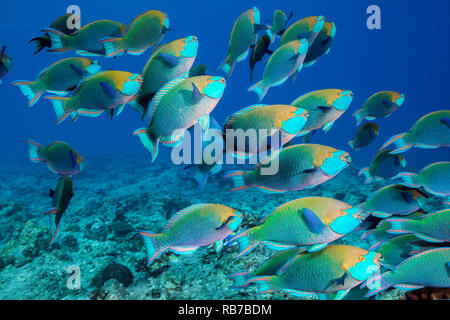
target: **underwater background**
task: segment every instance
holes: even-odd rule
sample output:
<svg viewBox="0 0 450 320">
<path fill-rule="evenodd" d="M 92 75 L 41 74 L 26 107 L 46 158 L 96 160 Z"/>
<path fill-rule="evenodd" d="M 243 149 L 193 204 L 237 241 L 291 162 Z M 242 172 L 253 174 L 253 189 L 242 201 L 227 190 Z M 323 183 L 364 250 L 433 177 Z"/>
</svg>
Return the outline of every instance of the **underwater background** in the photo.
<svg viewBox="0 0 450 320">
<path fill-rule="evenodd" d="M 386 181 L 365 185 L 357 174 L 360 168 L 368 166 L 382 143 L 396 133 L 407 131 L 418 118 L 433 111 L 447 109 L 450 62 L 450 44 L 447 40 L 449 2 L 434 0 L 424 2 L 347 0 L 343 1 L 224 1 L 96 1 L 8 1 L 2 4 L 2 19 L 0 23 L 0 44 L 7 46 L 8 55 L 13 58 L 13 67 L 0 86 L 0 299 L 280 299 L 297 299 L 282 295 L 259 297 L 254 295 L 254 288 L 239 291 L 230 289 L 232 282 L 225 277 L 233 272 L 254 267 L 271 255 L 268 249 L 259 246 L 250 256 L 234 261 L 235 247 L 227 247 L 219 255 L 209 248 L 202 248 L 188 257 L 165 253 L 147 269 L 147 255 L 138 230 L 160 231 L 175 212 L 195 203 L 221 203 L 244 213 L 243 228 L 254 225 L 264 215 L 285 202 L 307 196 L 331 197 L 353 205 L 361 203 L 373 192 L 390 183 Z M 128 105 L 120 116 L 111 120 L 106 115 L 96 119 L 82 118 L 76 123 L 66 121 L 58 126 L 50 102 L 42 99 L 30 109 L 21 91 L 9 84 L 16 79 L 31 80 L 45 67 L 61 59 L 74 56 L 73 52 L 58 54 L 43 52 L 33 56 L 34 47 L 26 43 L 73 4 L 81 7 L 81 25 L 100 19 L 111 19 L 127 24 L 140 13 L 154 8 L 169 13 L 172 31 L 166 33 L 163 43 L 191 35 L 198 36 L 200 44 L 196 62 L 207 65 L 209 75 L 224 75 L 217 68 L 226 56 L 230 32 L 237 17 L 248 8 L 259 6 L 262 23 L 270 24 L 275 8 L 294 13 L 291 23 L 307 16 L 320 15 L 336 23 L 337 33 L 329 55 L 321 57 L 313 67 L 302 70 L 294 83 L 290 79 L 282 86 L 272 88 L 263 101 L 268 104 L 287 104 L 307 92 L 328 88 L 351 89 L 356 97 L 351 106 L 327 134 L 317 133 L 312 141 L 348 151 L 353 159 L 351 166 L 335 178 L 313 189 L 279 194 L 266 194 L 253 190 L 237 193 L 228 192 L 223 188 L 222 173 L 211 178 L 201 192 L 187 170 L 170 163 L 170 148 L 161 148 L 159 157 L 151 164 L 148 154 L 133 133 L 134 129 L 147 125 Z M 56 186 L 57 178 L 45 166 L 29 162 L 26 141 L 29 137 L 46 145 L 55 139 L 67 142 L 83 155 L 86 168 L 74 178 L 74 197 L 62 223 L 58 241 L 49 247 L 49 220 L 42 215 L 49 207 L 48 189 Z M 357 128 L 351 115 L 374 93 L 383 90 L 394 90 L 406 94 L 405 103 L 388 118 L 375 120 L 380 127 L 380 134 L 372 144 L 362 150 L 352 151 L 346 143 L 353 138 Z M 247 90 L 250 85 L 248 60 L 238 63 L 227 83 L 224 95 L 212 114 L 221 123 L 233 112 L 257 102 L 256 96 Z M 415 148 L 408 151 L 406 171 L 416 171 L 431 163 L 450 159 L 447 148 L 428 150 Z M 99 58 L 103 70 L 112 69 L 140 73 L 151 53 L 149 49 L 140 56 L 124 55 L 113 59 Z M 366 8 L 373 3 L 381 8 L 381 30 L 368 30 Z M 81 289 L 67 289 L 67 267 L 77 265 L 81 271 Z M 367 248 L 370 244 L 359 241 L 362 230 L 342 238 L 338 242 Z M 398 289 L 383 293 L 385 299 L 399 299 L 403 294 Z M 253 79 L 262 77 L 263 64 L 257 64 Z M 430 200 L 428 211 L 438 210 L 441 202 Z M 361 298 L 357 289 L 347 298 Z"/>
</svg>

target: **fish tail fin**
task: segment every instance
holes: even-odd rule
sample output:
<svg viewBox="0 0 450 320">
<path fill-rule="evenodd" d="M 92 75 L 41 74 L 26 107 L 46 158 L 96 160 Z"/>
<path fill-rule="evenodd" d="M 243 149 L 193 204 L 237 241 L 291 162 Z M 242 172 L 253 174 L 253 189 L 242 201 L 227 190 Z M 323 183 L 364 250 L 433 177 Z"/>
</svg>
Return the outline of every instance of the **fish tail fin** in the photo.
<svg viewBox="0 0 450 320">
<path fill-rule="evenodd" d="M 164 236 L 161 234 L 153 234 L 145 231 L 141 231 L 139 232 L 143 238 L 144 244 L 146 248 L 148 256 L 148 261 L 147 265 L 150 266 L 153 261 L 160 256 L 163 252 L 167 250 L 167 248 L 160 248 L 155 242 L 155 240 L 159 237 Z"/>
<path fill-rule="evenodd" d="M 152 162 L 155 160 L 158 154 L 158 149 L 159 139 L 155 137 L 151 130 L 146 128 L 141 128 L 134 131 L 133 135 L 137 135 L 139 138 L 144 147 L 150 152 Z"/>
<path fill-rule="evenodd" d="M 382 274 L 379 274 L 373 277 L 372 277 L 366 281 L 361 285 L 361 288 L 367 287 L 369 290 L 365 297 L 369 297 L 377 294 L 394 285 L 396 284 L 393 280 L 392 271 L 389 271 Z"/>
<path fill-rule="evenodd" d="M 247 171 L 232 171 L 223 177 L 226 179 L 231 179 L 231 180 L 233 184 L 233 188 L 228 190 L 229 191 L 242 191 L 242 190 L 250 188 L 250 186 L 247 186 L 244 179 L 244 175 Z"/>
<path fill-rule="evenodd" d="M 370 176 L 369 167 L 364 167 L 366 168 L 363 168 L 359 171 L 358 176 L 359 176 L 363 175 L 365 179 L 364 183 L 367 184 L 373 181 L 373 177 Z"/>
<path fill-rule="evenodd" d="M 68 110 L 65 104 L 65 101 L 69 99 L 68 97 L 53 96 L 49 96 L 44 98 L 50 100 L 54 109 L 55 113 L 57 117 L 57 123 L 56 121 L 57 126 L 59 124 L 67 118 L 72 112 L 72 110 Z"/>
<path fill-rule="evenodd" d="M 401 179 L 402 181 L 401 183 L 409 187 L 416 188 L 420 187 L 420 185 L 417 181 L 417 174 L 408 172 L 401 172 L 394 176 L 392 179 Z"/>
<path fill-rule="evenodd" d="M 206 184 L 209 175 L 206 171 L 206 173 L 199 172 L 201 171 L 197 169 L 195 173 L 193 175 L 194 180 L 198 183 L 198 186 L 199 190 L 202 190 Z"/>
<path fill-rule="evenodd" d="M 404 222 L 408 220 L 407 219 L 399 218 L 389 218 L 391 219 L 386 219 L 385 222 L 390 223 L 390 227 L 386 232 L 394 234 L 401 234 L 408 233 L 407 229 L 406 231 L 405 229 Z"/>
<path fill-rule="evenodd" d="M 231 279 L 233 281 L 233 285 L 232 288 L 235 289 L 239 289 L 244 288 L 248 286 L 248 284 L 246 283 L 248 279 L 248 274 L 249 276 L 250 272 L 237 272 L 227 276 L 227 278 Z"/>
<path fill-rule="evenodd" d="M 129 103 L 134 110 L 138 112 L 141 116 L 142 121 L 144 119 L 146 114 L 147 114 L 148 108 L 148 103 L 143 103 L 145 102 L 138 98 Z"/>
<path fill-rule="evenodd" d="M 219 67 L 219 71 L 220 70 L 227 74 L 226 77 L 228 79 L 233 71 L 236 63 L 236 61 L 232 61 L 229 55 L 222 63 Z"/>
<path fill-rule="evenodd" d="M 411 145 L 407 144 L 404 138 L 405 138 L 406 133 L 403 133 L 395 135 L 385 142 L 380 149 L 381 150 L 385 148 L 389 145 L 393 143 L 394 143 L 396 149 L 390 152 L 390 154 L 394 154 L 401 153 L 411 148 Z"/>
<path fill-rule="evenodd" d="M 238 243 L 240 252 L 236 257 L 236 259 L 246 255 L 256 248 L 256 247 L 259 243 L 259 241 L 253 241 L 253 240 L 249 238 L 249 233 L 251 229 L 250 229 L 243 231 L 232 237 L 228 240 L 227 245 L 231 245 L 232 243 L 236 241 Z"/>
<path fill-rule="evenodd" d="M 250 87 L 249 87 L 248 91 L 252 91 L 256 93 L 258 95 L 259 101 L 262 101 L 266 94 L 269 88 L 268 86 L 264 85 L 263 81 L 261 79 L 261 81 L 257 83 Z"/>
<path fill-rule="evenodd" d="M 105 53 L 105 57 L 112 57 L 117 56 L 123 54 L 126 50 L 124 38 L 117 37 L 119 38 L 107 38 L 99 40 L 103 45 L 104 47 Z"/>
<path fill-rule="evenodd" d="M 363 113 L 363 109 L 360 109 L 355 112 L 354 112 L 352 116 L 355 118 L 356 122 L 356 126 L 359 126 L 364 119 Z"/>
<path fill-rule="evenodd" d="M 69 37 L 65 34 L 55 29 L 49 28 L 41 30 L 44 32 L 47 32 L 49 36 L 50 40 L 50 49 L 46 50 L 49 52 L 62 52 L 70 50 L 70 49 L 65 46 L 66 42 Z"/>
<path fill-rule="evenodd" d="M 245 284 L 247 286 L 252 283 L 256 284 L 257 286 L 257 294 L 264 294 L 273 292 L 275 291 L 271 288 L 270 281 L 274 276 L 264 276 L 262 277 L 255 277 L 248 280 Z"/>
<path fill-rule="evenodd" d="M 30 161 L 34 162 L 38 162 L 43 161 L 43 159 L 40 154 L 40 151 L 42 147 L 39 143 L 30 139 L 27 139 L 26 142 L 28 145 L 28 149 L 29 157 Z"/>
<path fill-rule="evenodd" d="M 38 37 L 31 39 L 28 43 L 34 44 L 36 51 L 32 54 L 35 55 L 41 51 L 46 47 L 51 47 L 51 42 L 50 37 L 46 36 L 42 37 Z"/>
<path fill-rule="evenodd" d="M 44 92 L 43 90 L 36 90 L 36 81 L 15 81 L 10 84 L 18 86 L 22 93 L 28 100 L 28 106 L 30 107 L 34 105 L 39 99 Z"/>
</svg>

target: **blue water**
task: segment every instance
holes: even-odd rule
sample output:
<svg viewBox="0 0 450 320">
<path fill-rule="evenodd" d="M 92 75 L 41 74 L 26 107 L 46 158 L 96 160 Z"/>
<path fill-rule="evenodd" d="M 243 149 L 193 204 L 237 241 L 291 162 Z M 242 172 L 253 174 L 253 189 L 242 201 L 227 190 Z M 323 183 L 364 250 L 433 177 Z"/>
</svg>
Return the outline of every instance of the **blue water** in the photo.
<svg viewBox="0 0 450 320">
<path fill-rule="evenodd" d="M 447 21 L 450 3 L 436 0 L 412 4 L 408 1 L 282 1 L 168 1 L 159 3 L 157 9 L 168 12 L 173 30 L 165 35 L 163 43 L 195 33 L 201 39 L 196 63 L 206 64 L 210 75 L 222 74 L 217 68 L 226 56 L 229 35 L 235 21 L 241 12 L 254 5 L 259 5 L 262 23 L 270 23 L 273 11 L 278 8 L 294 14 L 291 23 L 310 15 L 324 15 L 327 21 L 336 21 L 337 34 L 329 55 L 323 57 L 311 68 L 304 69 L 294 83 L 290 80 L 282 86 L 271 89 L 264 100 L 267 104 L 276 103 L 287 104 L 299 96 L 310 91 L 328 88 L 352 89 L 355 94 L 355 101 L 328 134 L 316 135 L 313 141 L 348 150 L 347 143 L 357 131 L 351 113 L 360 108 L 369 95 L 382 90 L 395 90 L 406 94 L 406 103 L 390 117 L 376 121 L 381 127 L 381 135 L 370 147 L 351 153 L 355 164 L 362 166 L 368 164 L 384 141 L 394 134 L 407 131 L 418 118 L 432 111 L 442 109 L 449 104 L 447 92 L 450 78 L 450 45 L 446 39 Z M 2 20 L 0 24 L 0 42 L 7 45 L 9 54 L 14 60 L 13 68 L 0 86 L 0 103 L 2 114 L 0 121 L 1 156 L 19 155 L 26 158 L 25 139 L 30 137 L 45 144 L 56 139 L 69 142 L 82 153 L 134 154 L 145 152 L 132 132 L 143 125 L 138 115 L 128 107 L 121 116 L 112 121 L 106 115 L 95 119 L 84 118 L 74 124 L 67 121 L 56 128 L 54 112 L 49 101 L 42 99 L 32 108 L 28 108 L 25 99 L 19 90 L 7 83 L 16 80 L 33 80 L 40 70 L 56 61 L 73 55 L 73 53 L 54 54 L 43 51 L 33 57 L 33 45 L 27 45 L 28 40 L 41 34 L 40 29 L 49 26 L 55 18 L 61 16 L 72 2 L 56 2 L 44 0 L 39 2 L 19 1 L 8 1 L 2 4 Z M 100 19 L 108 18 L 127 24 L 137 15 L 155 7 L 144 1 L 76 1 L 81 10 L 81 23 L 85 24 Z M 246 91 L 250 85 L 248 60 L 238 63 L 228 83 L 224 96 L 212 114 L 221 122 L 231 113 L 243 107 L 258 102 L 255 94 Z M 124 55 L 115 59 L 100 59 L 104 69 L 113 69 L 140 73 L 150 55 L 150 49 L 139 56 Z M 408 164 L 413 170 L 442 159 L 443 150 L 426 150 L 414 149 L 407 153 Z M 375 3 L 380 6 L 382 15 L 381 30 L 369 30 L 366 26 L 366 7 Z M 257 64 L 254 79 L 258 80 L 262 73 L 262 64 Z M 161 148 L 162 154 L 169 152 L 166 148 Z"/>
<path fill-rule="evenodd" d="M 149 269 L 143 242 L 137 230 L 160 231 L 174 213 L 192 204 L 219 203 L 241 211 L 245 218 L 240 230 L 254 225 L 275 208 L 294 199 L 309 196 L 331 197 L 353 205 L 361 204 L 370 194 L 393 181 L 385 181 L 364 185 L 357 173 L 361 167 L 368 166 L 382 144 L 393 135 L 408 131 L 419 118 L 433 111 L 448 109 L 450 102 L 448 95 L 450 79 L 450 45 L 448 38 L 449 1 L 430 0 L 422 2 L 384 0 L 248 1 L 244 0 L 154 1 L 81 0 L 74 2 L 44 0 L 31 2 L 18 0 L 1 3 L 0 45 L 7 45 L 7 54 L 13 58 L 13 67 L 0 85 L 0 245 L 0 298 L 27 299 L 84 299 L 88 298 L 153 299 L 255 299 L 255 294 L 230 290 L 231 281 L 225 277 L 236 271 L 254 268 L 272 253 L 266 248 L 259 248 L 242 260 L 235 261 L 236 249 L 228 247 L 218 256 L 210 249 L 203 248 L 189 257 L 164 254 Z M 189 172 L 167 162 L 171 149 L 162 146 L 155 163 L 150 163 L 149 155 L 132 131 L 148 124 L 129 106 L 114 120 L 105 115 L 95 118 L 82 117 L 74 124 L 68 119 L 58 126 L 51 102 L 42 98 L 31 108 L 18 88 L 9 84 L 17 80 L 33 80 L 42 69 L 61 59 L 74 56 L 74 52 L 58 54 L 43 51 L 33 56 L 35 48 L 27 41 L 38 36 L 73 3 L 81 7 L 81 25 L 102 19 L 117 20 L 127 25 L 138 15 L 154 8 L 169 14 L 171 31 L 164 36 L 162 44 L 194 34 L 200 39 L 199 51 L 194 65 L 206 64 L 208 75 L 225 75 L 217 69 L 227 55 L 229 35 L 236 20 L 242 12 L 254 6 L 259 6 L 262 24 L 271 24 L 274 9 L 295 13 L 289 24 L 308 16 L 321 15 L 337 24 L 337 33 L 329 54 L 321 57 L 313 67 L 303 69 L 294 83 L 290 79 L 280 86 L 269 89 L 263 104 L 288 104 L 298 97 L 311 91 L 334 88 L 353 91 L 355 98 L 349 109 L 339 118 L 329 132 L 313 135 L 312 142 L 349 151 L 353 160 L 350 168 L 328 182 L 313 189 L 277 194 L 264 194 L 254 189 L 241 193 L 225 192 L 221 173 L 209 180 L 205 189 L 200 193 Z M 75 194 L 64 217 L 58 240 L 53 247 L 49 247 L 50 231 L 43 213 L 52 205 L 47 190 L 55 187 L 57 179 L 42 163 L 34 164 L 29 161 L 26 142 L 29 137 L 45 145 L 54 140 L 66 141 L 85 158 L 86 169 L 74 178 Z M 380 136 L 368 147 L 353 152 L 347 144 L 358 131 L 352 114 L 373 94 L 385 90 L 397 91 L 406 94 L 406 102 L 388 118 L 374 120 L 380 127 Z M 258 63 L 253 74 L 254 83 L 249 82 L 249 59 L 236 64 L 222 98 L 212 113 L 220 124 L 231 114 L 244 107 L 258 103 L 257 96 L 246 90 L 262 77 L 263 63 Z M 429 164 L 450 159 L 449 148 L 430 150 L 412 148 L 405 153 L 408 171 L 416 171 Z M 152 52 L 148 50 L 139 56 L 125 54 L 114 59 L 99 57 L 103 70 L 120 70 L 140 74 Z M 128 287 L 125 291 L 110 283 L 99 292 L 94 279 L 116 262 L 128 268 L 120 282 Z M 79 265 L 83 274 L 81 290 L 68 290 L 65 278 L 60 276 L 69 265 Z M 381 30 L 369 30 L 366 25 L 368 6 L 373 4 L 381 7 Z M 356 230 L 338 242 L 368 248 L 370 244 L 359 240 L 364 230 Z M 442 210 L 442 201 L 432 199 L 428 211 Z M 384 299 L 398 299 L 395 292 Z M 356 299 L 363 292 L 356 289 Z"/>
</svg>

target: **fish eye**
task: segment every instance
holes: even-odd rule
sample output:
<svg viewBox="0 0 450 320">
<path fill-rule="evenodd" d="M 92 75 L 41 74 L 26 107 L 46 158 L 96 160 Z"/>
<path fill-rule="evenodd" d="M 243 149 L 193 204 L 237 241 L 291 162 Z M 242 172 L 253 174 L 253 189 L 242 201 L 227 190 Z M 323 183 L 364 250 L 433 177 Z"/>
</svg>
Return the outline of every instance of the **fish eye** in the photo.
<svg viewBox="0 0 450 320">
<path fill-rule="evenodd" d="M 329 152 L 327 156 L 329 157 L 333 157 L 333 153 L 330 152 L 330 154 Z"/>
<path fill-rule="evenodd" d="M 364 256 L 360 256 L 359 260 L 362 262 L 365 261 L 366 258 Z"/>
</svg>

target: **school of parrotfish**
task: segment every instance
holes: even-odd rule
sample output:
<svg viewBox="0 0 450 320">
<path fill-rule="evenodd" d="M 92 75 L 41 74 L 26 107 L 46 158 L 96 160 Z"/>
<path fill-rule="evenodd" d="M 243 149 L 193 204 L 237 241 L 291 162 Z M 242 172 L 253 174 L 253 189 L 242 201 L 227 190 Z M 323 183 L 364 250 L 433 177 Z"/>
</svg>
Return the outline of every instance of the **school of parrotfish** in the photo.
<svg viewBox="0 0 450 320">
<path fill-rule="evenodd" d="M 206 66 L 200 64 L 193 67 L 199 47 L 199 39 L 194 35 L 158 45 L 170 29 L 169 15 L 157 10 L 148 11 L 136 17 L 128 26 L 112 20 L 101 20 L 90 23 L 75 31 L 67 28 L 68 15 L 61 16 L 49 27 L 42 30 L 45 34 L 29 41 L 37 46 L 35 54 L 46 48 L 50 52 L 73 51 L 80 56 L 60 60 L 42 70 L 34 81 L 13 81 L 25 96 L 31 108 L 43 94 L 51 102 L 57 117 L 57 124 L 70 117 L 74 123 L 80 116 L 97 117 L 104 113 L 114 119 L 128 103 L 149 125 L 134 132 L 148 151 L 152 162 L 157 158 L 159 146 L 173 147 L 181 145 L 185 131 L 198 124 L 204 134 L 213 129 L 225 140 L 229 130 L 267 129 L 280 133 L 281 148 L 247 171 L 240 170 L 227 173 L 225 177 L 230 183 L 229 192 L 253 188 L 272 193 L 309 189 L 332 179 L 352 163 L 349 152 L 324 145 L 308 143 L 295 144 L 293 138 L 302 137 L 306 143 L 316 130 L 329 131 L 333 125 L 351 105 L 355 93 L 348 89 L 324 89 L 304 94 L 290 103 L 269 105 L 258 103 L 244 108 L 229 116 L 221 127 L 210 115 L 225 93 L 227 80 L 239 63 L 249 57 L 252 81 L 254 64 L 265 60 L 263 77 L 248 88 L 262 101 L 271 87 L 282 85 L 291 75 L 294 81 L 303 67 L 312 67 L 323 55 L 328 54 L 336 35 L 336 24 L 320 16 L 307 17 L 288 25 L 293 13 L 287 16 L 281 9 L 274 12 L 272 25 L 262 25 L 259 8 L 253 7 L 243 12 L 237 19 L 230 34 L 228 53 L 219 68 L 227 76 L 207 75 Z M 428 149 L 450 147 L 450 110 L 438 110 L 422 116 L 406 133 L 397 134 L 384 143 L 370 165 L 359 172 L 366 182 L 392 179 L 395 184 L 379 189 L 365 203 L 351 204 L 327 197 L 305 197 L 282 204 L 263 218 L 257 225 L 242 231 L 240 226 L 245 217 L 238 210 L 219 204 L 196 204 L 174 214 L 161 233 L 141 232 L 148 254 L 148 266 L 167 250 L 180 254 L 189 254 L 204 246 L 214 246 L 218 252 L 225 246 L 239 244 L 238 258 L 248 254 L 260 244 L 278 252 L 254 270 L 239 271 L 228 276 L 234 281 L 233 289 L 242 289 L 256 283 L 259 293 L 285 292 L 298 297 L 317 295 L 321 298 L 343 299 L 356 286 L 370 288 L 366 296 L 372 296 L 391 287 L 408 290 L 424 287 L 450 287 L 450 210 L 445 208 L 436 212 L 423 212 L 423 205 L 430 195 L 442 197 L 445 204 L 450 194 L 450 162 L 446 161 L 430 164 L 418 173 L 403 172 L 406 162 L 403 153 L 412 147 Z M 28 139 L 30 161 L 45 163 L 52 172 L 60 176 L 56 188 L 50 191 L 53 206 L 45 214 L 54 216 L 54 231 L 49 244 L 56 240 L 61 219 L 73 196 L 74 184 L 71 178 L 84 169 L 83 157 L 72 147 L 62 141 L 55 141 L 45 146 Z M 361 109 L 353 113 L 358 127 L 364 121 L 384 118 L 401 108 L 405 101 L 405 94 L 393 91 L 382 91 L 370 96 Z M 100 63 L 90 57 L 115 57 L 123 54 L 140 55 L 150 48 L 154 48 L 141 74 L 113 70 L 101 71 Z M 377 138 L 381 128 L 373 122 L 365 122 L 348 144 L 354 150 L 364 148 Z M 368 250 L 352 246 L 332 243 L 358 228 L 368 228 L 362 239 L 372 237 L 376 243 Z M 223 150 L 237 158 L 246 159 L 271 150 L 271 144 L 261 140 L 255 149 L 245 145 Z M 203 164 L 191 166 L 201 190 L 209 177 L 221 171 L 221 165 L 204 160 Z M 0 79 L 11 70 L 12 62 L 3 46 L 0 55 Z M 279 164 L 279 170 L 273 175 L 263 175 L 262 170 L 276 160 Z M 381 220 L 375 228 L 365 227 L 364 221 L 371 215 Z"/>
</svg>

